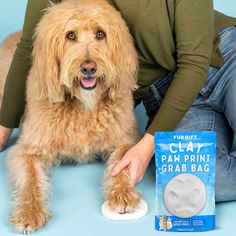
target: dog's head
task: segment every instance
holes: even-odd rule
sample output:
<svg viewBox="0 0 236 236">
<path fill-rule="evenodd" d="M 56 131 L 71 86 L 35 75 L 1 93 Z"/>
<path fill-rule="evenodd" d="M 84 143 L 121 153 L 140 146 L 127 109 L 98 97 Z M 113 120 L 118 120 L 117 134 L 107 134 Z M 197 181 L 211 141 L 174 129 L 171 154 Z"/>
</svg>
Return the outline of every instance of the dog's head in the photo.
<svg viewBox="0 0 236 236">
<path fill-rule="evenodd" d="M 137 63 L 137 56 L 133 44 L 133 40 L 125 23 L 120 14 L 116 10 L 103 0 L 96 0 L 92 1 L 86 0 L 73 0 L 54 5 L 50 7 L 42 18 L 37 27 L 35 37 L 33 53 L 33 66 L 37 68 L 39 80 L 44 80 L 45 88 L 49 101 L 53 103 L 63 102 L 68 94 L 82 101 L 86 106 L 93 106 L 101 97 L 108 96 L 112 99 L 122 95 L 122 91 L 130 91 L 134 89 L 136 85 Z"/>
</svg>

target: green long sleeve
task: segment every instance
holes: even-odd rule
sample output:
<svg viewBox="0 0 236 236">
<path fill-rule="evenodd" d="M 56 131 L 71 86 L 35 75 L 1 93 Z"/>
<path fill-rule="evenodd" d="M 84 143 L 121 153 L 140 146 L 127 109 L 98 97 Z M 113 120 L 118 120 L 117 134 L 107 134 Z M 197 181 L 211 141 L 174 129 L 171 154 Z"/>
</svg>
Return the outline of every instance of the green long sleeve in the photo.
<svg viewBox="0 0 236 236">
<path fill-rule="evenodd" d="M 4 126 L 9 128 L 13 128 L 18 127 L 22 115 L 24 111 L 25 101 L 26 79 L 31 66 L 31 58 L 33 39 L 34 32 L 35 28 L 43 13 L 43 9 L 48 8 L 49 0 L 29 0 L 27 5 L 24 23 L 22 33 L 22 38 L 18 44 L 7 76 L 5 85 L 4 92 L 0 114 L 0 124 Z M 51 2 L 59 2 L 55 0 Z"/>
<path fill-rule="evenodd" d="M 212 1 L 206 0 L 180 0 L 176 2 L 174 19 L 175 23 L 173 29 L 175 37 L 176 65 L 176 70 L 172 82 L 162 103 L 160 108 L 148 130 L 148 132 L 152 134 L 156 131 L 170 131 L 174 129 L 187 111 L 197 96 L 200 90 L 207 78 L 209 68 L 211 61 L 211 55 L 213 46 L 214 32 L 214 13 Z"/>
<path fill-rule="evenodd" d="M 135 99 L 141 99 L 148 92 L 151 84 L 165 76 L 172 71 L 174 75 L 172 82 L 158 111 L 148 129 L 147 132 L 153 135 L 155 131 L 169 131 L 173 130 L 185 114 L 197 96 L 202 86 L 207 79 L 209 67 L 211 66 L 220 67 L 224 61 L 218 47 L 220 41 L 218 33 L 218 29 L 228 26 L 236 25 L 236 18 L 228 17 L 213 10 L 213 4 L 212 0 L 156 0 L 151 1 L 147 0 L 126 1 L 120 0 L 108 0 L 119 10 L 126 21 L 134 38 L 135 44 L 138 54 L 140 68 L 138 78 L 139 89 L 135 93 Z"/>
</svg>

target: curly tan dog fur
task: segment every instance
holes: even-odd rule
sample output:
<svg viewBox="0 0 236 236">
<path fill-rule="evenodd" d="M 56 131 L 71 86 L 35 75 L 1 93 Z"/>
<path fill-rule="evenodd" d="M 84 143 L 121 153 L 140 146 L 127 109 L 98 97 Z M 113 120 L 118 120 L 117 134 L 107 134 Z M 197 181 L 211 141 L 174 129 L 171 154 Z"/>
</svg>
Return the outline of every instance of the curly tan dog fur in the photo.
<svg viewBox="0 0 236 236">
<path fill-rule="evenodd" d="M 133 211 L 140 201 L 140 194 L 129 182 L 129 174 L 127 169 L 117 176 L 112 178 L 110 174 L 111 169 L 122 157 L 126 151 L 138 141 L 138 136 L 133 108 L 132 91 L 136 88 L 137 58 L 132 39 L 126 26 L 119 13 L 103 0 L 79 0 L 75 1 L 67 1 L 53 6 L 48 9 L 37 27 L 33 52 L 33 64 L 27 80 L 27 104 L 21 133 L 18 142 L 9 152 L 8 163 L 10 178 L 14 192 L 14 209 L 10 220 L 20 232 L 32 232 L 45 225 L 50 216 L 50 212 L 48 208 L 48 198 L 50 190 L 49 179 L 49 173 L 52 165 L 66 159 L 73 159 L 78 162 L 86 163 L 96 154 L 100 154 L 107 163 L 104 185 L 104 194 L 111 207 L 121 213 Z"/>
</svg>

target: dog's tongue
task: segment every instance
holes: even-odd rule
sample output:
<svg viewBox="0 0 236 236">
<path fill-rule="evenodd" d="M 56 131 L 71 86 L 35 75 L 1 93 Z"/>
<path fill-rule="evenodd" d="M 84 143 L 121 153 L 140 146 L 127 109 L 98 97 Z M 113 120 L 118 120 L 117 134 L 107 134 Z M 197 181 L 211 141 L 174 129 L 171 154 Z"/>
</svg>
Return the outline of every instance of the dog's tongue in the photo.
<svg viewBox="0 0 236 236">
<path fill-rule="evenodd" d="M 84 88 L 89 88 L 87 89 L 95 87 L 96 83 L 96 77 L 85 77 L 81 78 L 80 82 Z"/>
</svg>

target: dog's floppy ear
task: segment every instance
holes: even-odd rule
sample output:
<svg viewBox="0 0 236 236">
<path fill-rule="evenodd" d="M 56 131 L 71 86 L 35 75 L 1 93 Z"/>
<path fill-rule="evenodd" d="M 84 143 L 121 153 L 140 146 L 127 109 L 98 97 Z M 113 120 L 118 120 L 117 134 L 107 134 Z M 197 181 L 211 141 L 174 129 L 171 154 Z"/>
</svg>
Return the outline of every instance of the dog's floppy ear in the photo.
<svg viewBox="0 0 236 236">
<path fill-rule="evenodd" d="M 38 67 L 37 80 L 42 80 L 45 86 L 46 84 L 46 89 L 48 98 L 51 103 L 57 103 L 65 101 L 65 91 L 63 87 L 60 83 L 59 77 L 60 75 L 60 59 L 62 54 L 63 46 L 63 37 L 60 33 L 56 26 L 52 26 L 47 18 L 48 18 L 47 13 L 42 19 L 38 25 L 36 31 L 34 39 L 33 60 L 33 66 Z"/>
<path fill-rule="evenodd" d="M 137 54 L 134 46 L 133 39 L 129 32 L 128 28 L 118 12 L 115 18 L 118 22 L 115 24 L 110 25 L 107 36 L 107 41 L 111 56 L 113 62 L 117 71 L 116 72 L 116 80 L 114 86 L 110 90 L 110 95 L 113 99 L 121 90 L 125 89 L 134 91 L 137 87 L 136 82 L 138 67 L 138 63 Z"/>
</svg>

